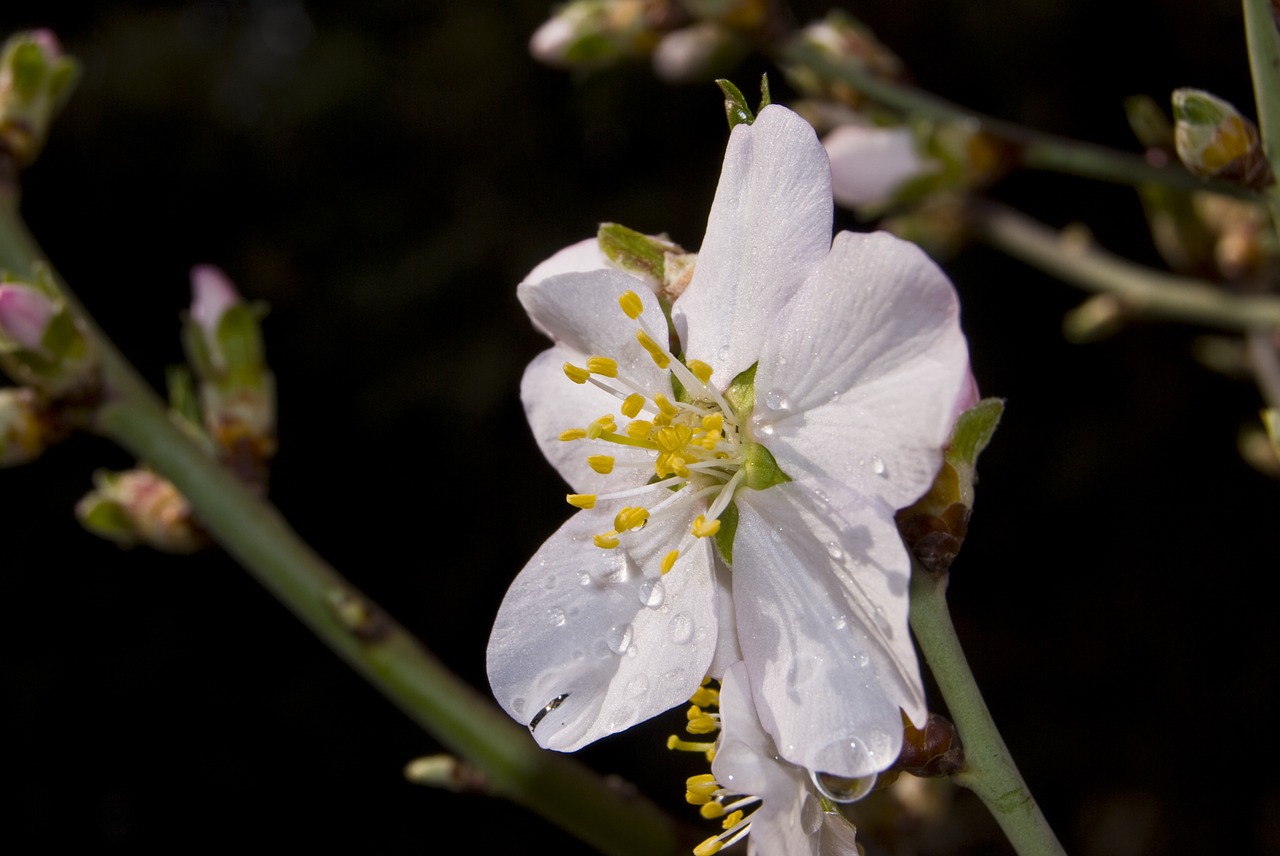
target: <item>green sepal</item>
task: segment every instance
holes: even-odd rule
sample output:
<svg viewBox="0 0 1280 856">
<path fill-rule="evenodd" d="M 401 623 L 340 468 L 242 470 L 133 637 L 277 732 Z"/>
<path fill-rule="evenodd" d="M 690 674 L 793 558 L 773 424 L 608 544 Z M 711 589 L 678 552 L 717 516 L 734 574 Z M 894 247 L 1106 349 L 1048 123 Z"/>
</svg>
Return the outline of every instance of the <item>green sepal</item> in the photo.
<svg viewBox="0 0 1280 856">
<path fill-rule="evenodd" d="M 720 528 L 713 537 L 717 547 L 726 565 L 732 566 L 733 559 L 732 554 L 734 540 L 739 520 L 739 514 L 735 503 L 730 501 L 718 517 Z"/>
<path fill-rule="evenodd" d="M 9 58 L 12 90 L 24 101 L 30 101 L 39 94 L 48 69 L 44 51 L 35 41 L 23 41 L 14 46 Z"/>
<path fill-rule="evenodd" d="M 169 365 L 166 370 L 166 382 L 171 414 L 183 424 L 195 428 L 203 423 L 199 397 L 194 376 L 191 369 L 184 365 Z"/>
<path fill-rule="evenodd" d="M 754 407 L 754 381 L 758 363 L 754 363 L 735 377 L 723 394 L 726 401 L 730 404 L 737 415 L 743 417 L 751 413 Z"/>
<path fill-rule="evenodd" d="M 607 258 L 622 270 L 649 278 L 660 284 L 664 281 L 665 273 L 664 253 L 674 246 L 616 223 L 605 223 L 600 226 L 597 237 L 600 248 Z"/>
<path fill-rule="evenodd" d="M 132 522 L 122 505 L 91 493 L 77 505 L 77 515 L 84 528 L 94 534 L 123 546 L 131 546 L 138 542 L 137 534 Z"/>
<path fill-rule="evenodd" d="M 985 449 L 993 436 L 1003 414 L 1004 404 L 1003 400 L 998 398 L 985 398 L 961 414 L 955 425 L 950 445 L 946 453 L 946 459 L 954 464 L 962 463 L 972 466 L 981 452 Z"/>
<path fill-rule="evenodd" d="M 41 339 L 41 345 L 56 363 L 81 359 L 85 354 L 87 346 L 84 336 L 77 325 L 71 312 L 64 306 L 50 318 Z"/>
<path fill-rule="evenodd" d="M 226 367 L 225 380 L 234 385 L 256 387 L 260 384 L 264 368 L 263 347 L 259 321 L 265 313 L 261 305 L 238 303 L 228 308 L 219 320 L 216 337 Z"/>
<path fill-rule="evenodd" d="M 758 113 L 771 104 L 772 104 L 770 88 L 767 73 L 762 74 L 760 87 L 761 91 L 761 100 L 757 112 Z"/>
<path fill-rule="evenodd" d="M 764 445 L 750 442 L 747 447 L 742 466 L 745 476 L 742 483 L 744 487 L 757 490 L 762 490 L 792 480 L 781 469 L 773 456 Z"/>
<path fill-rule="evenodd" d="M 739 124 L 752 124 L 755 120 L 755 115 L 751 110 L 740 90 L 730 81 L 726 79 L 717 79 L 716 82 L 724 94 L 724 104 L 727 121 L 731 130 Z"/>
</svg>

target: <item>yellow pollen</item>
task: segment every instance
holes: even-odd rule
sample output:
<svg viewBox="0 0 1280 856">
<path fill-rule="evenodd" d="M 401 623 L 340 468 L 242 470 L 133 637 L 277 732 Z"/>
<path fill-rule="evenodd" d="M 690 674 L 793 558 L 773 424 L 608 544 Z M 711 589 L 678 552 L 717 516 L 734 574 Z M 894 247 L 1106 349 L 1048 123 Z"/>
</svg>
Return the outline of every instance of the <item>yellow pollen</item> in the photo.
<svg viewBox="0 0 1280 856">
<path fill-rule="evenodd" d="M 743 817 L 743 811 L 739 809 L 729 814 L 722 823 L 722 828 L 728 830 L 740 823 Z"/>
<path fill-rule="evenodd" d="M 718 836 L 709 838 L 704 841 L 692 849 L 693 856 L 712 856 L 720 851 L 724 845 L 722 841 Z"/>
<path fill-rule="evenodd" d="M 713 801 L 702 805 L 699 811 L 700 815 L 705 819 L 709 820 L 721 818 L 725 815 L 725 810 L 722 803 Z"/>
<path fill-rule="evenodd" d="M 597 497 L 595 494 L 567 494 L 566 501 L 573 506 L 582 509 L 590 509 L 594 507 Z"/>
<path fill-rule="evenodd" d="M 566 362 L 563 367 L 566 375 L 573 382 L 579 384 L 583 384 L 590 378 L 590 372 L 586 369 L 574 365 L 570 363 Z"/>
<path fill-rule="evenodd" d="M 596 472 L 602 474 L 608 474 L 612 471 L 614 464 L 614 457 L 606 455 L 592 455 L 587 458 L 588 465 Z M 695 535 L 697 522 L 695 520 Z"/>
<path fill-rule="evenodd" d="M 617 537 L 618 533 L 615 531 L 611 531 L 594 536 L 593 542 L 599 549 L 611 549 L 616 548 L 619 544 Z"/>
<path fill-rule="evenodd" d="M 629 418 L 633 418 L 637 416 L 643 407 L 645 400 L 644 396 L 639 393 L 632 393 L 625 398 L 621 406 L 620 410 L 623 415 Z"/>
<path fill-rule="evenodd" d="M 571 441 L 585 438 L 589 435 L 585 429 L 575 428 L 564 430 L 559 436 L 560 441 Z"/>
<path fill-rule="evenodd" d="M 637 341 L 648 352 L 655 363 L 660 368 L 666 369 L 670 363 L 670 359 L 660 346 L 642 330 L 638 330 L 636 334 Z"/>
<path fill-rule="evenodd" d="M 670 418 L 679 414 L 679 408 L 675 406 L 665 394 L 659 393 L 654 396 L 654 401 L 663 416 Z"/>
<path fill-rule="evenodd" d="M 671 550 L 664 558 L 661 563 L 660 568 L 661 574 L 665 575 L 670 572 L 679 556 L 679 550 Z"/>
<path fill-rule="evenodd" d="M 640 298 L 635 292 L 627 291 L 619 298 L 619 304 L 623 311 L 630 319 L 634 320 L 639 317 L 643 310 L 643 304 Z"/>
<path fill-rule="evenodd" d="M 635 420 L 628 424 L 626 431 L 627 435 L 635 439 L 648 439 L 654 427 L 653 423 L 645 420 Z"/>
<path fill-rule="evenodd" d="M 692 360 L 687 363 L 687 366 L 694 375 L 697 378 L 704 383 L 708 382 L 713 372 L 712 367 L 707 363 L 697 360 Z"/>
<path fill-rule="evenodd" d="M 617 361 L 609 357 L 597 356 L 591 356 L 587 362 L 587 370 L 591 373 L 613 378 L 617 377 L 618 367 Z"/>
<path fill-rule="evenodd" d="M 719 702 L 719 694 L 718 690 L 708 687 L 699 687 L 690 698 L 690 702 L 694 705 L 701 707 L 707 707 L 718 706 Z"/>
<path fill-rule="evenodd" d="M 711 521 L 707 521 L 704 515 L 698 515 L 693 522 L 691 532 L 694 536 L 702 538 L 715 535 L 720 530 L 720 520 L 716 519 Z"/>
<path fill-rule="evenodd" d="M 622 532 L 638 529 L 644 526 L 650 515 L 647 509 L 640 507 L 624 507 L 615 518 L 615 527 L 617 531 Z"/>
<path fill-rule="evenodd" d="M 653 439 L 661 451 L 668 452 L 676 452 L 684 448 L 692 438 L 692 430 L 686 425 L 660 427 L 654 434 Z"/>
</svg>

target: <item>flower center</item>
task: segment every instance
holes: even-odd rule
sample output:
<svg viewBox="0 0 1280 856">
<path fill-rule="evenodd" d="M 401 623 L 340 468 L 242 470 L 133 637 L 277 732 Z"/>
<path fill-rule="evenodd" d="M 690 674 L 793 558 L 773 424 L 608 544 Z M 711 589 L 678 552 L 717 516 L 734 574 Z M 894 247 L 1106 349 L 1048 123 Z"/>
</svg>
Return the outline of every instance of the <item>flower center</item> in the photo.
<svg viewBox="0 0 1280 856">
<path fill-rule="evenodd" d="M 727 562 L 731 560 L 732 531 L 736 524 L 736 510 L 730 506 L 735 492 L 741 486 L 760 488 L 786 480 L 765 448 L 747 440 L 742 428 L 738 408 L 710 382 L 713 367 L 699 360 L 683 361 L 670 350 L 667 330 L 655 331 L 645 322 L 641 298 L 629 290 L 618 300 L 623 314 L 637 325 L 635 340 L 659 368 L 671 370 L 673 394 L 651 390 L 620 374 L 618 359 L 604 355 L 590 356 L 584 366 L 565 363 L 565 375 L 577 384 L 590 383 L 618 398 L 620 415 L 628 421 L 620 427 L 614 414 L 605 414 L 585 427 L 568 429 L 559 436 L 562 441 L 592 440 L 649 451 L 649 456 L 628 465 L 653 469 L 645 486 L 601 494 L 569 494 L 566 501 L 580 509 L 592 509 L 597 502 L 652 495 L 654 488 L 666 488 L 670 493 L 652 506 L 624 506 L 615 516 L 613 528 L 594 536 L 595 546 L 613 550 L 628 533 L 639 529 L 656 516 L 687 508 L 685 500 L 704 499 L 707 510 L 693 519 L 688 533 L 695 538 L 716 537 Z M 611 454 L 591 454 L 586 461 L 596 473 L 611 474 L 619 461 Z M 668 553 L 660 566 L 663 574 L 671 571 L 681 552 L 676 548 Z M 751 369 L 745 383 L 751 384 L 755 371 Z"/>
</svg>

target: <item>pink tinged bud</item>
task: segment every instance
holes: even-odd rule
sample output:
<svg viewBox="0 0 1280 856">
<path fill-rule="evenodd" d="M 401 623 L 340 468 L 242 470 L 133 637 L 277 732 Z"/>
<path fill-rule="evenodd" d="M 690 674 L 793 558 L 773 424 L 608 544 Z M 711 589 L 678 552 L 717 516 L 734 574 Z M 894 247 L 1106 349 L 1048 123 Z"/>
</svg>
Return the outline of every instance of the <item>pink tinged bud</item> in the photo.
<svg viewBox="0 0 1280 856">
<path fill-rule="evenodd" d="M 53 31 L 48 29 L 38 29 L 27 34 L 30 40 L 39 46 L 47 58 L 54 61 L 63 55 L 62 46 Z"/>
<path fill-rule="evenodd" d="M 833 194 L 837 203 L 846 207 L 876 206 L 889 202 L 900 185 L 909 180 L 936 170 L 935 164 L 917 155 L 914 136 L 909 129 L 845 125 L 834 130 L 822 141 L 831 161 Z"/>
<path fill-rule="evenodd" d="M 41 350 L 44 333 L 55 311 L 52 301 L 43 293 L 30 287 L 14 284 L 0 285 L 0 334 L 28 350 Z"/>
<path fill-rule="evenodd" d="M 197 265 L 191 269 L 192 297 L 191 318 L 201 329 L 207 338 L 212 341 L 216 335 L 217 328 L 223 316 L 228 309 L 240 302 L 240 298 L 229 278 L 217 267 L 210 265 Z"/>
<path fill-rule="evenodd" d="M 541 25 L 531 38 L 529 47 L 531 55 L 540 62 L 552 66 L 559 66 L 565 64 L 569 47 L 576 39 L 575 24 L 561 15 L 550 19 Z"/>
</svg>

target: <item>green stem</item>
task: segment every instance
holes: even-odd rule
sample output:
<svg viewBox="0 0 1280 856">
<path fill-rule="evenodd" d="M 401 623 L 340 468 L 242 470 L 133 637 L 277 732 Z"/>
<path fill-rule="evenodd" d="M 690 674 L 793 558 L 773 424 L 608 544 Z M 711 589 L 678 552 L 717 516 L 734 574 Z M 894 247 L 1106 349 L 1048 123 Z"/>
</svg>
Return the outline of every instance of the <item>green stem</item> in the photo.
<svg viewBox="0 0 1280 856">
<path fill-rule="evenodd" d="M 981 238 L 1010 255 L 1087 290 L 1115 295 L 1131 312 L 1167 319 L 1245 331 L 1261 327 L 1280 327 L 1280 297 L 1231 294 L 1203 280 L 1163 273 L 1117 257 L 1084 242 L 1068 240 L 1061 234 L 1012 209 L 993 203 L 975 204 L 971 207 L 970 225 Z"/>
<path fill-rule="evenodd" d="M 571 758 L 538 748 L 528 733 L 443 666 L 425 647 L 359 592 L 304 543 L 273 506 L 255 496 L 193 444 L 170 420 L 165 406 L 103 335 L 97 334 L 103 357 L 104 400 L 91 427 L 112 439 L 174 483 L 192 505 L 204 529 L 334 651 L 413 720 L 486 774 L 491 791 L 532 809 L 602 851 L 620 855 L 676 852 L 675 834 L 669 819 L 643 798 L 621 794 Z M 0 266 L 24 275 L 45 258 L 18 215 L 16 194 L 0 192 Z M 58 281 L 69 302 L 74 296 Z"/>
<path fill-rule="evenodd" d="M 1280 177 L 1280 41 L 1270 0 L 1243 0 L 1246 40 L 1255 95 L 1256 106 L 1264 153 L 1274 176 Z M 1266 190 L 1275 229 L 1280 230 L 1280 181 L 1276 181 Z"/>
<path fill-rule="evenodd" d="M 1192 191 L 1210 191 L 1240 198 L 1257 199 L 1256 194 L 1235 184 L 1202 179 L 1189 173 L 1179 165 L 1154 166 L 1139 156 L 1036 131 L 1014 123 L 977 113 L 912 87 L 878 77 L 853 63 L 833 58 L 810 46 L 794 43 L 781 51 L 781 62 L 801 64 L 828 78 L 851 86 L 868 99 L 906 115 L 931 121 L 959 123 L 1013 144 L 1019 153 L 1019 166 L 1058 172 L 1134 186 L 1156 184 Z"/>
<path fill-rule="evenodd" d="M 982 697 L 962 650 L 946 604 L 947 577 L 932 575 L 917 564 L 913 568 L 910 590 L 911 604 L 910 618 L 912 629 L 961 737 L 965 755 L 965 768 L 954 777 L 956 781 L 979 796 L 1000 825 L 1006 837 L 1020 856 L 1064 856 L 1064 851 L 1015 765 Z"/>
</svg>

